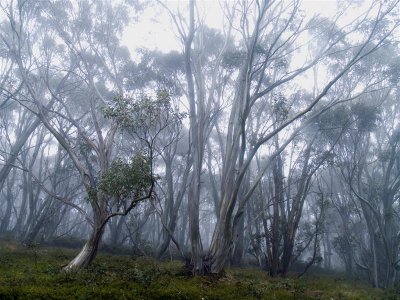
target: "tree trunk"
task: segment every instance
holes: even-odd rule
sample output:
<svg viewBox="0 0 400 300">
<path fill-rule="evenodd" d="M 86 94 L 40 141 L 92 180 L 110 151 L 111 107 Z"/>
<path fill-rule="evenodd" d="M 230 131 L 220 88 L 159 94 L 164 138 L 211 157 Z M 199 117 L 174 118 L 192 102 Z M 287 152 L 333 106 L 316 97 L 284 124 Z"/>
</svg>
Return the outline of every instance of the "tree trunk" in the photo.
<svg viewBox="0 0 400 300">
<path fill-rule="evenodd" d="M 331 255 L 332 250 L 331 247 L 331 243 L 328 232 L 324 232 L 323 235 L 324 254 L 324 268 L 329 270 L 330 269 L 332 268 L 331 261 Z"/>
<path fill-rule="evenodd" d="M 201 140 L 199 136 L 199 117 L 196 108 L 195 94 L 193 76 L 191 61 L 191 48 L 195 32 L 194 7 L 194 0 L 189 1 L 190 18 L 189 23 L 189 30 L 188 35 L 185 41 L 185 73 L 188 86 L 188 91 L 190 127 L 191 146 L 193 153 L 193 170 L 192 181 L 189 189 L 188 200 L 189 231 L 192 251 L 192 257 L 191 262 L 194 274 L 202 270 L 201 251 L 202 253 L 201 245 L 199 223 L 200 176 L 201 176 L 202 157 Z"/>
<path fill-rule="evenodd" d="M 0 234 L 5 234 L 7 231 L 10 223 L 12 211 L 12 200 L 11 196 L 8 191 L 6 197 L 7 201 L 5 214 L 4 215 L 1 221 L 0 228 Z"/>
<path fill-rule="evenodd" d="M 171 234 L 173 234 L 175 230 L 176 224 L 177 214 L 177 210 L 174 214 L 174 188 L 172 168 L 172 164 L 173 156 L 171 156 L 169 152 L 166 152 L 164 160 L 165 164 L 165 175 L 167 183 L 167 194 L 165 206 L 165 213 L 162 215 L 160 215 L 161 221 L 164 225 L 162 231 L 162 238 L 161 242 L 156 251 L 156 255 L 157 259 L 160 259 L 168 248 L 171 240 Z"/>
<path fill-rule="evenodd" d="M 27 127 L 21 134 L 19 134 L 17 139 L 13 145 L 10 151 L 10 154 L 1 170 L 0 171 L 0 190 L 2 189 L 6 179 L 10 172 L 22 148 L 26 143 L 29 137 L 35 129 L 39 126 L 40 122 L 40 118 L 35 118 L 32 124 Z"/>
<path fill-rule="evenodd" d="M 169 223 L 167 224 L 168 228 L 163 228 L 162 233 L 162 241 L 157 250 L 156 255 L 157 259 L 160 259 L 168 248 L 170 244 L 172 238 L 171 236 L 175 231 L 176 225 L 177 215 L 173 215 L 171 218 Z"/>
<path fill-rule="evenodd" d="M 26 244 L 30 244 L 34 242 L 36 239 L 40 230 L 49 222 L 51 217 L 49 214 L 52 209 L 51 208 L 51 204 L 48 203 L 41 213 L 29 228 L 30 229 L 26 232 L 24 240 Z M 51 201 L 51 199 L 48 199 L 44 201 Z"/>
<path fill-rule="evenodd" d="M 96 256 L 100 242 L 102 238 L 104 231 L 104 227 L 102 228 L 94 228 L 88 240 L 83 247 L 79 253 L 68 265 L 62 269 L 67 272 L 76 271 L 88 267 Z"/>
<path fill-rule="evenodd" d="M 229 213 L 230 207 L 222 204 L 220 212 L 220 217 L 217 222 L 212 239 L 208 255 L 205 259 L 204 266 L 204 273 L 218 274 L 222 272 L 230 256 L 232 245 L 232 233 L 231 218 L 232 212 Z M 222 203 L 232 203 L 232 201 L 222 201 Z"/>
<path fill-rule="evenodd" d="M 21 234 L 22 226 L 25 222 L 27 206 L 28 193 L 27 184 L 27 176 L 25 172 L 24 172 L 22 178 L 23 176 L 23 187 L 21 204 L 20 211 L 15 224 L 14 228 L 12 229 L 13 235 L 17 238 L 19 238 Z"/>
<path fill-rule="evenodd" d="M 192 254 L 192 259 L 191 263 L 193 266 L 193 274 L 201 273 L 202 269 L 202 252 L 200 232 L 199 223 L 199 211 L 200 189 L 200 175 L 200 171 L 199 174 L 195 174 L 193 175 L 191 187 L 189 193 L 188 201 L 189 229 L 191 246 Z"/>
<path fill-rule="evenodd" d="M 178 241 L 184 250 L 185 251 L 187 251 L 186 236 L 187 233 L 186 233 L 188 221 L 188 216 L 186 212 L 186 210 L 182 210 L 181 213 L 180 220 L 181 218 L 180 224 L 181 225 L 177 227 L 180 228 L 178 236 Z"/>
<path fill-rule="evenodd" d="M 76 271 L 88 267 L 91 263 L 97 254 L 98 248 L 104 233 L 105 228 L 109 219 L 106 206 L 107 201 L 99 196 L 96 200 L 91 203 L 92 208 L 93 212 L 93 223 L 91 229 L 92 230 L 89 238 L 79 253 L 68 265 L 62 269 L 67 272 Z"/>
<path fill-rule="evenodd" d="M 233 253 L 232 252 L 231 265 L 236 266 L 241 266 L 243 262 L 244 252 L 244 214 L 241 214 L 238 221 L 238 225 L 236 227 L 236 234 Z"/>
<path fill-rule="evenodd" d="M 2 218 L 0 225 L 0 234 L 4 234 L 7 233 L 8 229 L 11 219 L 13 203 L 13 191 L 12 189 L 15 178 L 15 174 L 16 172 L 14 169 L 11 179 L 7 182 L 6 201 L 6 207 L 4 216 Z"/>
<path fill-rule="evenodd" d="M 271 241 L 272 260 L 269 271 L 270 275 L 273 277 L 277 275 L 279 271 L 279 246 L 281 238 L 280 217 L 280 209 L 279 211 L 280 206 L 279 204 L 281 200 L 281 193 L 282 193 L 280 184 L 281 180 L 279 171 L 278 162 L 276 161 L 274 165 L 273 173 L 274 189 L 274 194 L 272 199 L 273 203 L 272 207 L 273 211 L 271 231 L 272 236 Z"/>
<path fill-rule="evenodd" d="M 376 251 L 375 242 L 375 237 L 371 235 L 370 242 L 372 253 L 372 261 L 373 259 L 372 266 L 372 276 L 373 286 L 377 288 L 379 287 L 378 274 L 378 268 Z"/>
</svg>

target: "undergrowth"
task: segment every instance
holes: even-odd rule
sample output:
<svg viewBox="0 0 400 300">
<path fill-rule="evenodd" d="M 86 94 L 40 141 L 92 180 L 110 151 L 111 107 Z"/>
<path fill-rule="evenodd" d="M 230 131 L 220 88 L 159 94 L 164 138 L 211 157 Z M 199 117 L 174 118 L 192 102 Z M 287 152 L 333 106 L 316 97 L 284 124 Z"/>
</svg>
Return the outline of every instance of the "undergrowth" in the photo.
<svg viewBox="0 0 400 300">
<path fill-rule="evenodd" d="M 200 276 L 194 277 L 188 276 L 181 262 L 158 262 L 152 259 L 100 253 L 90 268 L 76 273 L 66 273 L 61 271 L 63 266 L 67 264 L 76 254 L 76 250 L 35 246 L 31 247 L 25 247 L 10 243 L 0 245 L 0 299 L 112 299 L 201 299 L 205 300 L 218 299 L 330 299 L 400 299 L 395 289 L 386 291 L 371 288 L 365 284 L 346 280 L 333 276 L 325 276 L 321 277 L 309 276 L 301 279 L 289 278 L 269 278 L 262 270 L 248 269 L 228 269 L 225 276 L 215 279 Z"/>
</svg>

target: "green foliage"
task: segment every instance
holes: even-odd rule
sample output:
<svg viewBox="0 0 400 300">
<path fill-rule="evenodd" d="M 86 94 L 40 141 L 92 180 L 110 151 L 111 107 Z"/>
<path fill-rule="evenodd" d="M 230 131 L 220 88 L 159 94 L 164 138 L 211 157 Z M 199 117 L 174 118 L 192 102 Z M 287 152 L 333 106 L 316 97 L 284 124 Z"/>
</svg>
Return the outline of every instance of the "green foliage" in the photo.
<svg viewBox="0 0 400 300">
<path fill-rule="evenodd" d="M 202 38 L 202 42 L 201 47 L 199 50 L 195 47 L 194 51 L 200 51 L 202 55 L 202 59 L 205 61 L 210 59 L 210 57 L 215 56 L 217 56 L 223 47 L 225 40 L 224 36 L 221 33 L 221 32 L 213 28 L 208 27 L 204 25 L 203 25 L 197 29 L 201 32 Z M 230 40 L 228 43 L 231 42 Z"/>
<path fill-rule="evenodd" d="M 341 134 L 344 134 L 350 130 L 356 130 L 360 133 L 370 132 L 376 128 L 379 119 L 380 111 L 378 107 L 371 104 L 367 104 L 365 99 L 365 101 L 356 102 L 350 106 L 346 105 L 339 105 L 332 108 L 322 114 L 317 118 L 316 127 L 321 133 L 323 138 L 334 142 Z"/>
<path fill-rule="evenodd" d="M 143 137 L 143 133 L 148 133 L 152 131 L 156 133 L 169 126 L 180 125 L 182 119 L 186 115 L 175 111 L 171 104 L 171 99 L 169 93 L 164 90 L 158 91 L 155 99 L 144 95 L 138 99 L 127 98 L 121 95 L 114 97 L 112 105 L 102 108 L 102 111 L 105 118 L 116 120 L 121 129 L 133 133 L 135 133 Z"/>
<path fill-rule="evenodd" d="M 228 50 L 230 51 L 226 51 L 223 55 L 222 64 L 224 68 L 229 69 L 235 69 L 240 67 L 245 59 L 247 55 L 245 51 L 239 50 Z"/>
<path fill-rule="evenodd" d="M 37 256 L 35 260 L 30 253 L 30 249 L 9 243 L 5 244 L 0 244 L 0 256 L 2 264 L 0 264 L 0 299 L 180 299 L 281 299 L 398 299 L 396 289 L 384 291 L 377 289 L 373 289 L 359 282 L 350 282 L 339 278 L 326 276 L 311 276 L 300 279 L 288 278 L 269 278 L 264 271 L 256 269 L 228 269 L 225 276 L 218 278 L 184 276 L 182 262 L 158 262 L 149 258 L 133 258 L 128 256 L 100 254 L 89 269 L 74 273 L 66 273 L 61 271 L 63 265 L 73 258 L 77 250 L 36 247 Z"/>
<path fill-rule="evenodd" d="M 93 203 L 95 203 L 97 200 L 97 192 L 95 188 L 89 187 L 87 189 L 87 201 Z"/>
<path fill-rule="evenodd" d="M 376 122 L 378 121 L 380 112 L 378 108 L 377 107 L 360 102 L 358 102 L 353 105 L 351 109 L 353 114 L 356 116 L 357 122 L 357 127 L 359 131 L 364 132 L 371 132 L 376 126 Z"/>
<path fill-rule="evenodd" d="M 317 125 L 318 129 L 322 132 L 322 134 L 329 138 L 333 139 L 342 131 L 343 127 L 349 124 L 350 116 L 350 112 L 347 106 L 343 105 L 339 105 L 330 109 L 322 114 L 317 118 Z"/>
<path fill-rule="evenodd" d="M 398 84 L 400 80 L 400 58 L 396 57 L 393 61 L 389 67 L 389 69 L 385 72 L 389 79 L 392 84 Z"/>
<path fill-rule="evenodd" d="M 156 281 L 162 274 L 162 273 L 159 267 L 154 262 L 150 262 L 152 263 L 137 265 L 139 264 L 135 264 L 135 266 L 127 271 L 126 273 L 127 277 L 126 277 L 128 281 L 132 281 L 137 282 L 147 287 L 152 283 Z"/>
<path fill-rule="evenodd" d="M 99 190 L 106 195 L 111 197 L 115 197 L 120 200 L 125 199 L 133 194 L 134 196 L 138 196 L 150 186 L 152 178 L 151 169 L 151 161 L 139 152 L 129 163 L 121 159 L 117 159 L 113 161 L 109 170 L 105 173 L 104 173 L 99 182 Z"/>
<path fill-rule="evenodd" d="M 278 121 L 283 121 L 287 119 L 289 113 L 289 109 L 287 104 L 287 100 L 285 96 L 281 93 L 274 93 L 272 96 L 272 103 L 273 111 Z"/>
</svg>

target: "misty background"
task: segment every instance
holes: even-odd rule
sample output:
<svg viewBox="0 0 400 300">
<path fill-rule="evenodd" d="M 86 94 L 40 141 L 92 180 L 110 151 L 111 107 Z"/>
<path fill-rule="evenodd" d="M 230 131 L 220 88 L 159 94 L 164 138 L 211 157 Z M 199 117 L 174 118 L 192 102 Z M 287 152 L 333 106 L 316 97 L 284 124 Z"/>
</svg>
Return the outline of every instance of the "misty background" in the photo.
<svg viewBox="0 0 400 300">
<path fill-rule="evenodd" d="M 392 287 L 400 279 L 400 112 L 399 1 L 307 1 L 241 0 L 236 1 L 36 0 L 1 0 L 0 10 L 0 237 L 30 244 L 45 244 L 80 248 L 78 255 L 63 269 L 70 271 L 88 267 L 100 249 L 117 253 L 132 253 L 163 259 L 183 259 L 192 274 L 219 274 L 228 266 L 257 266 L 272 276 L 285 276 L 291 272 L 302 275 L 311 268 L 345 271 L 350 277 L 367 279 L 373 287 Z"/>
</svg>

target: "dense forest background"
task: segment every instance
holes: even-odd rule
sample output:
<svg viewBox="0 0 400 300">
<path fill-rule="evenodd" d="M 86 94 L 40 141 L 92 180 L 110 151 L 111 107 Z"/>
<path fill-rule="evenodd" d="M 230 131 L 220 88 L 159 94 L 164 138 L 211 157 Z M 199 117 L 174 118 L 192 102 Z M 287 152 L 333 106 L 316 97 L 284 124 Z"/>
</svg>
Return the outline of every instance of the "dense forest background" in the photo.
<svg viewBox="0 0 400 300">
<path fill-rule="evenodd" d="M 310 3 L 299 1 L 250 0 L 222 1 L 207 8 L 207 2 L 200 1 L 22 0 L 1 0 L 0 9 L 0 236 L 29 244 L 81 245 L 80 253 L 63 269 L 68 272 L 90 266 L 100 246 L 111 251 L 130 252 L 153 257 L 183 259 L 192 274 L 219 274 L 228 266 L 256 265 L 271 276 L 285 276 L 292 271 L 301 276 L 313 265 L 328 270 L 345 270 L 349 276 L 365 278 L 375 287 L 393 287 L 400 275 L 400 56 L 399 39 L 400 1 L 336 1 L 334 11 L 311 14 L 306 8 Z M 177 50 L 148 48 L 144 45 L 129 47 L 129 41 L 135 43 L 135 33 L 146 29 L 152 11 L 161 16 L 157 22 L 175 33 Z M 220 27 L 208 25 L 207 18 L 216 7 L 220 10 Z M 153 44 L 162 37 L 153 35 Z"/>
</svg>

